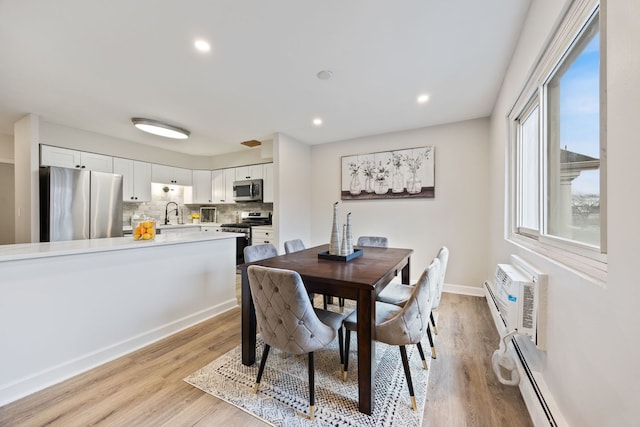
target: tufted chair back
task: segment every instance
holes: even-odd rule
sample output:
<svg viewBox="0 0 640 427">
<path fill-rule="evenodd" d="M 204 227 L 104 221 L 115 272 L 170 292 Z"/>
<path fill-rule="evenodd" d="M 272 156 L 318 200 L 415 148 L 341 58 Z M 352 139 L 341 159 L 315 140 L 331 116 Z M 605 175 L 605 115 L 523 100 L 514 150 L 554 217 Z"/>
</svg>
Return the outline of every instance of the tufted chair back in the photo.
<svg viewBox="0 0 640 427">
<path fill-rule="evenodd" d="M 392 345 L 402 345 L 415 344 L 419 343 L 426 333 L 429 325 L 431 309 L 432 305 L 439 273 L 440 263 L 439 259 L 435 258 L 432 262 L 422 274 L 415 286 L 409 299 L 398 313 L 376 326 L 376 340 Z"/>
<path fill-rule="evenodd" d="M 263 244 L 250 246 L 246 246 L 243 250 L 244 254 L 245 263 L 249 263 L 273 257 L 278 256 L 276 247 L 272 244 L 266 243 L 268 244 Z"/>
<path fill-rule="evenodd" d="M 440 261 L 440 271 L 436 285 L 435 294 L 433 298 L 433 304 L 432 308 L 434 309 L 438 308 L 440 302 L 443 289 L 445 276 L 448 262 L 449 255 L 449 251 L 447 247 L 443 246 L 438 252 L 437 257 Z"/>
<path fill-rule="evenodd" d="M 371 236 L 360 236 L 357 241 L 357 246 L 381 247 L 388 247 L 388 241 L 387 237 Z"/>
<path fill-rule="evenodd" d="M 325 347 L 336 337 L 336 330 L 320 321 L 312 306 L 300 275 L 294 271 L 252 265 L 247 268 L 252 297 L 255 307 L 257 322 L 260 328 L 263 340 L 267 344 L 286 352 L 296 354 L 306 354 Z"/>
<path fill-rule="evenodd" d="M 301 239 L 295 239 L 293 240 L 285 241 L 284 244 L 285 253 L 287 254 L 300 251 L 305 249 L 305 245 Z"/>
</svg>

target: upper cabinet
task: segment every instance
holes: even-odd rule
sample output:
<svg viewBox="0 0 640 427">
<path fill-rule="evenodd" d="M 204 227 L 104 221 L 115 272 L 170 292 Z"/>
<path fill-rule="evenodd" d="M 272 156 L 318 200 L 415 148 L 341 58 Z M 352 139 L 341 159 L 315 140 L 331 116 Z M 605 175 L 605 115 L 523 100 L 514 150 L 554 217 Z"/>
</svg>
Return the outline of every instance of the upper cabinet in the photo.
<svg viewBox="0 0 640 427">
<path fill-rule="evenodd" d="M 233 196 L 233 183 L 235 180 L 235 168 L 230 168 L 228 169 L 221 169 L 212 171 L 213 199 L 213 203 L 224 204 L 234 203 Z"/>
<path fill-rule="evenodd" d="M 268 163 L 263 165 L 263 202 L 268 203 L 274 203 L 274 184 L 273 167 L 273 163 Z"/>
<path fill-rule="evenodd" d="M 207 170 L 193 170 L 193 184 L 190 192 L 185 189 L 185 198 L 184 203 L 189 204 L 205 204 L 213 202 L 212 172 Z"/>
<path fill-rule="evenodd" d="M 84 152 L 58 147 L 49 146 L 45 145 L 41 145 L 40 150 L 40 164 L 43 166 L 53 166 L 78 169 L 83 169 L 101 172 L 113 173 L 113 157 L 99 154 Z"/>
<path fill-rule="evenodd" d="M 113 172 L 123 176 L 123 201 L 127 201 L 142 202 L 151 201 L 151 164 L 146 162 L 136 161 L 128 159 L 113 158 Z"/>
<path fill-rule="evenodd" d="M 192 186 L 192 171 L 188 169 L 163 165 L 152 164 L 152 182 L 168 184 L 173 184 L 187 186 Z"/>
<path fill-rule="evenodd" d="M 239 181 L 243 180 L 256 179 L 263 179 L 263 164 L 258 164 L 256 165 L 252 165 L 237 167 L 235 169 L 235 180 Z"/>
</svg>

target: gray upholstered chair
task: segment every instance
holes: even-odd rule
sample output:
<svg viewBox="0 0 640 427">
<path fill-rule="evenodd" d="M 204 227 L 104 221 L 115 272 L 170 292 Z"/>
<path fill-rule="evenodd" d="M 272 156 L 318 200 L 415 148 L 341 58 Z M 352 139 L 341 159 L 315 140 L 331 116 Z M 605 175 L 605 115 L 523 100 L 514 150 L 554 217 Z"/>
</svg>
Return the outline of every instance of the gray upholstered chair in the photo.
<svg viewBox="0 0 640 427">
<path fill-rule="evenodd" d="M 257 324 L 260 328 L 262 338 L 265 344 L 254 389 L 257 393 L 270 348 L 275 347 L 285 352 L 289 352 L 297 355 L 308 354 L 309 395 L 310 420 L 314 419 L 315 408 L 314 387 L 314 365 L 313 352 L 325 347 L 335 339 L 338 330 L 341 367 L 343 365 L 342 324 L 344 316 L 340 314 L 313 308 L 300 275 L 294 271 L 251 265 L 247 270 L 252 296 L 255 307 Z"/>
<path fill-rule="evenodd" d="M 434 319 L 433 314 L 433 310 L 437 310 L 438 307 L 441 300 L 441 296 L 443 291 L 445 277 L 448 261 L 449 255 L 449 251 L 447 247 L 443 246 L 439 251 L 437 257 L 440 261 L 440 272 L 439 279 L 437 283 L 436 290 L 432 307 L 431 321 L 433 328 L 434 333 L 437 334 L 437 326 Z"/>
<path fill-rule="evenodd" d="M 384 289 L 377 297 L 377 301 L 396 305 L 403 306 L 410 297 L 415 285 L 410 285 L 390 283 Z M 436 257 L 440 260 L 440 270 L 433 299 L 433 303 L 432 310 L 436 309 L 440 302 L 449 255 L 448 247 L 444 246 L 440 248 Z M 436 352 L 431 335 L 429 330 L 429 337 L 431 348 L 432 358 L 436 359 Z M 435 334 L 437 334 L 437 329 L 432 311 L 430 315 L 430 320 Z"/>
<path fill-rule="evenodd" d="M 405 345 L 416 344 L 425 369 L 428 367 L 420 341 L 429 330 L 430 315 L 437 282 L 439 275 L 440 262 L 436 257 L 422 274 L 416 285 L 412 287 L 411 296 L 403 307 L 376 301 L 375 340 L 386 344 L 399 346 L 406 379 L 414 411 L 416 407 L 415 397 Z M 344 380 L 347 377 L 350 333 L 357 330 L 357 312 L 353 311 L 343 322 L 346 329 L 344 356 Z"/>
<path fill-rule="evenodd" d="M 246 246 L 243 250 L 245 263 L 254 262 L 273 257 L 278 256 L 277 249 L 273 244 L 268 243 L 264 244 L 250 246 Z"/>
<path fill-rule="evenodd" d="M 284 244 L 285 253 L 287 254 L 300 251 L 305 249 L 305 245 L 301 239 L 295 239 L 293 240 L 285 241 Z"/>
<path fill-rule="evenodd" d="M 357 241 L 356 246 L 382 247 L 388 247 L 388 240 L 386 237 L 372 236 L 360 236 Z"/>
</svg>

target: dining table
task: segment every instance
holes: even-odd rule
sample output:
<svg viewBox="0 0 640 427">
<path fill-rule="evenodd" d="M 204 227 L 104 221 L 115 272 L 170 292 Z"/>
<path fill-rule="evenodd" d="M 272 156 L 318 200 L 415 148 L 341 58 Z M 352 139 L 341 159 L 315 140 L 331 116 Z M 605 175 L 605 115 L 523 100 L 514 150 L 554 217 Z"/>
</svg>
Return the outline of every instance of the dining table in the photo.
<svg viewBox="0 0 640 427">
<path fill-rule="evenodd" d="M 242 363 L 249 366 L 255 363 L 256 355 L 256 317 L 247 274 L 247 269 L 251 264 L 296 271 L 301 277 L 308 292 L 355 300 L 357 313 L 358 385 L 358 407 L 361 412 L 371 415 L 374 409 L 375 395 L 375 321 L 376 297 L 395 276 L 400 275 L 403 283 L 408 284 L 410 275 L 410 259 L 413 249 L 354 246 L 356 251 L 362 251 L 360 256 L 347 261 L 343 258 L 329 259 L 318 255 L 327 253 L 329 245 L 325 244 L 300 251 L 239 265 L 241 277 L 242 333 Z"/>
</svg>

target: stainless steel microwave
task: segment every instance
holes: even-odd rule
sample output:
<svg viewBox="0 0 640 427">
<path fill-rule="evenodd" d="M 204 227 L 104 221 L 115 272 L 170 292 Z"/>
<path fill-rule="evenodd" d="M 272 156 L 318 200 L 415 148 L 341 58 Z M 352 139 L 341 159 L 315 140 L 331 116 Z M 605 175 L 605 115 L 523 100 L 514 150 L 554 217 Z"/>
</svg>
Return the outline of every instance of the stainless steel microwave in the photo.
<svg viewBox="0 0 640 427">
<path fill-rule="evenodd" d="M 253 179 L 251 180 L 235 181 L 233 185 L 233 195 L 234 201 L 238 202 L 253 201 L 263 201 L 263 179 Z"/>
</svg>

